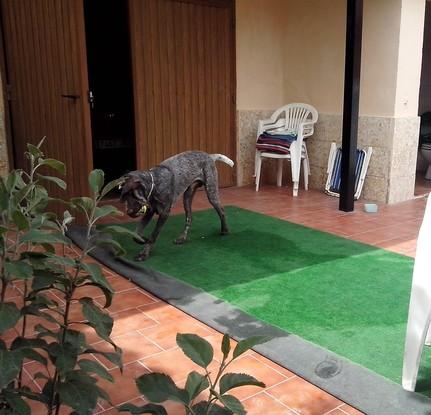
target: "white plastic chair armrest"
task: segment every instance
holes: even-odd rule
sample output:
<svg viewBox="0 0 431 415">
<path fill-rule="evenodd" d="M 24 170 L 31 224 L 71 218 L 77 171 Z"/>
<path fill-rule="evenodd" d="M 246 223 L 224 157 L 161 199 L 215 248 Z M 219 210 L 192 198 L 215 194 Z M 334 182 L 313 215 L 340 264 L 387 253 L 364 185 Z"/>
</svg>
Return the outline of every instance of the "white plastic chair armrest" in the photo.
<svg viewBox="0 0 431 415">
<path fill-rule="evenodd" d="M 314 126 L 315 122 L 312 122 L 308 121 L 310 122 L 305 122 L 300 124 L 298 130 L 298 138 L 300 134 L 301 135 L 303 139 L 304 138 L 308 137 L 314 134 Z"/>
<path fill-rule="evenodd" d="M 268 129 L 277 128 L 281 127 L 285 125 L 285 121 L 284 119 L 280 119 L 274 122 L 274 120 L 272 119 L 267 119 L 265 120 L 259 120 L 258 125 L 257 138 L 266 130 Z"/>
</svg>

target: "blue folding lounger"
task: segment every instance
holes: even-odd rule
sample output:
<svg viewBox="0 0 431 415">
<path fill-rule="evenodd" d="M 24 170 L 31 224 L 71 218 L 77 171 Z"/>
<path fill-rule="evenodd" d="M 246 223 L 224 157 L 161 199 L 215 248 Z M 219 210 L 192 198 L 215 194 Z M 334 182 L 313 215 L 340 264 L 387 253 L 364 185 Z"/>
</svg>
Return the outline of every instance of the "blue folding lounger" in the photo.
<svg viewBox="0 0 431 415">
<path fill-rule="evenodd" d="M 330 195 L 339 197 L 340 193 L 341 179 L 341 164 L 342 152 L 341 148 L 337 148 L 336 143 L 332 143 L 328 160 L 328 164 L 327 173 L 328 175 L 325 187 L 325 192 Z M 363 149 L 356 149 L 356 156 L 355 179 L 355 193 L 354 198 L 358 199 L 361 193 L 372 152 L 372 147 L 368 147 L 367 150 Z"/>
</svg>

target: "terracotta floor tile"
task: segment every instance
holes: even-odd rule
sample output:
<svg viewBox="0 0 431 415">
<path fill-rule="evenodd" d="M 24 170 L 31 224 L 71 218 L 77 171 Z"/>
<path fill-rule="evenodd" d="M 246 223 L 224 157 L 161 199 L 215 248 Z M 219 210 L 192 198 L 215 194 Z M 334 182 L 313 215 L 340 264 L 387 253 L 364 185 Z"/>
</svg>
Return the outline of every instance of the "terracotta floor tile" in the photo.
<svg viewBox="0 0 431 415">
<path fill-rule="evenodd" d="M 144 329 L 158 325 L 159 323 L 149 317 L 137 308 L 133 308 L 113 314 L 112 315 L 114 322 L 113 330 L 111 336 L 118 336 L 127 332 L 137 330 Z"/>
<path fill-rule="evenodd" d="M 269 366 L 262 363 L 251 355 L 246 355 L 238 358 L 232 364 L 228 366 L 227 372 L 232 373 L 245 373 L 254 377 L 259 381 L 264 382 L 267 388 L 268 388 L 285 380 L 286 376 L 283 375 Z M 234 389 L 230 392 L 239 399 L 242 400 L 262 391 L 262 388 L 255 386 L 246 386 Z"/>
<path fill-rule="evenodd" d="M 267 358 L 253 351 L 252 350 L 251 355 L 253 357 L 265 365 L 268 366 L 279 373 L 287 378 L 290 378 L 297 375 L 285 368 L 278 365 Z"/>
<path fill-rule="evenodd" d="M 261 415 L 265 414 L 276 415 L 295 415 L 297 414 L 278 401 L 274 398 L 263 392 L 258 394 L 243 401 L 242 402 L 247 412 L 247 415 Z"/>
<path fill-rule="evenodd" d="M 284 404 L 302 415 L 321 415 L 338 407 L 343 403 L 336 398 L 313 385 L 298 377 L 295 377 L 266 390 L 269 395 L 273 396 Z"/>
<path fill-rule="evenodd" d="M 149 303 L 153 303 L 154 299 L 137 288 L 134 288 L 129 290 L 120 292 L 115 295 L 112 303 L 108 310 L 112 313 L 117 313 L 121 311 L 145 305 Z M 95 299 L 99 304 L 103 304 L 104 297 L 98 297 Z"/>
<path fill-rule="evenodd" d="M 340 406 L 340 409 L 349 415 L 364 415 L 363 413 L 356 409 L 346 404 L 344 404 Z"/>
<path fill-rule="evenodd" d="M 160 352 L 163 350 L 152 342 L 136 331 L 132 331 L 117 337 L 112 337 L 112 339 L 116 345 L 122 349 L 123 353 L 123 364 L 128 364 Z M 94 345 L 99 351 L 112 352 L 113 350 L 112 346 L 106 342 L 101 342 Z M 97 358 L 107 369 L 112 369 L 116 366 L 103 357 L 98 355 Z"/>
<path fill-rule="evenodd" d="M 157 325 L 157 326 L 141 330 L 139 331 L 162 348 L 166 350 L 177 347 L 176 338 L 177 333 L 192 333 L 204 337 L 213 334 L 205 327 L 196 321 L 187 318 L 187 319 Z"/>
<path fill-rule="evenodd" d="M 141 396 L 141 395 L 136 386 L 135 379 L 149 371 L 139 363 L 135 362 L 128 365 L 124 366 L 122 375 L 119 369 L 114 369 L 109 372 L 114 376 L 115 383 L 112 383 L 102 379 L 99 383 L 99 386 L 103 388 L 109 395 L 113 404 L 116 405 L 130 401 Z M 111 406 L 107 403 L 102 403 L 102 405 L 105 409 L 109 409 Z"/>
<path fill-rule="evenodd" d="M 188 319 L 193 319 L 182 311 L 164 302 L 158 302 L 152 303 L 144 306 L 140 306 L 139 310 L 143 312 L 148 316 L 154 320 L 161 324 L 170 323 L 177 320 Z"/>
<path fill-rule="evenodd" d="M 176 383 L 185 379 L 191 371 L 196 371 L 203 374 L 204 370 L 187 358 L 180 349 L 172 349 L 161 353 L 156 356 L 140 360 L 150 371 L 164 373 L 172 377 Z M 215 364 L 210 365 L 211 369 L 219 366 Z"/>
</svg>

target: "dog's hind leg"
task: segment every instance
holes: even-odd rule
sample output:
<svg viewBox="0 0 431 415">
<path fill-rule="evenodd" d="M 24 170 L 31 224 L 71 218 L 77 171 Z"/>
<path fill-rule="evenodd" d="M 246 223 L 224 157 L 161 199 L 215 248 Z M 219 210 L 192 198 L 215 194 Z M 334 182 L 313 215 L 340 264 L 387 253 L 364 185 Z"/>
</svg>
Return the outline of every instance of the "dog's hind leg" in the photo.
<svg viewBox="0 0 431 415">
<path fill-rule="evenodd" d="M 227 225 L 225 213 L 220 201 L 219 196 L 218 189 L 217 172 L 215 171 L 208 176 L 205 185 L 207 196 L 210 203 L 214 208 L 219 216 L 221 225 L 221 234 L 225 235 L 229 233 L 229 230 Z"/>
<path fill-rule="evenodd" d="M 193 198 L 197 189 L 202 186 L 202 181 L 196 181 L 191 184 L 186 190 L 183 197 L 183 203 L 186 217 L 185 218 L 185 225 L 184 229 L 182 233 L 174 242 L 176 244 L 182 244 L 186 241 L 192 222 L 192 204 Z"/>
</svg>

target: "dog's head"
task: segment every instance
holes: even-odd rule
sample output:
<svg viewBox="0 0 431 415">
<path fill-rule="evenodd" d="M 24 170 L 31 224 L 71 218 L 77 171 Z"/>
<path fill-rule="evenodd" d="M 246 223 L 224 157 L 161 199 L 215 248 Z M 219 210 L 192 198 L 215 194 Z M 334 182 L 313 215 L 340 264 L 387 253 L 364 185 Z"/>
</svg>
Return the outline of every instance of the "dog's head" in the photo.
<svg viewBox="0 0 431 415">
<path fill-rule="evenodd" d="M 140 215 L 144 215 L 150 206 L 149 198 L 151 194 L 154 184 L 151 175 L 147 176 L 141 173 L 136 172 L 132 172 L 124 176 L 124 181 L 121 187 L 120 201 L 126 203 L 126 212 L 128 216 L 134 218 Z"/>
</svg>

